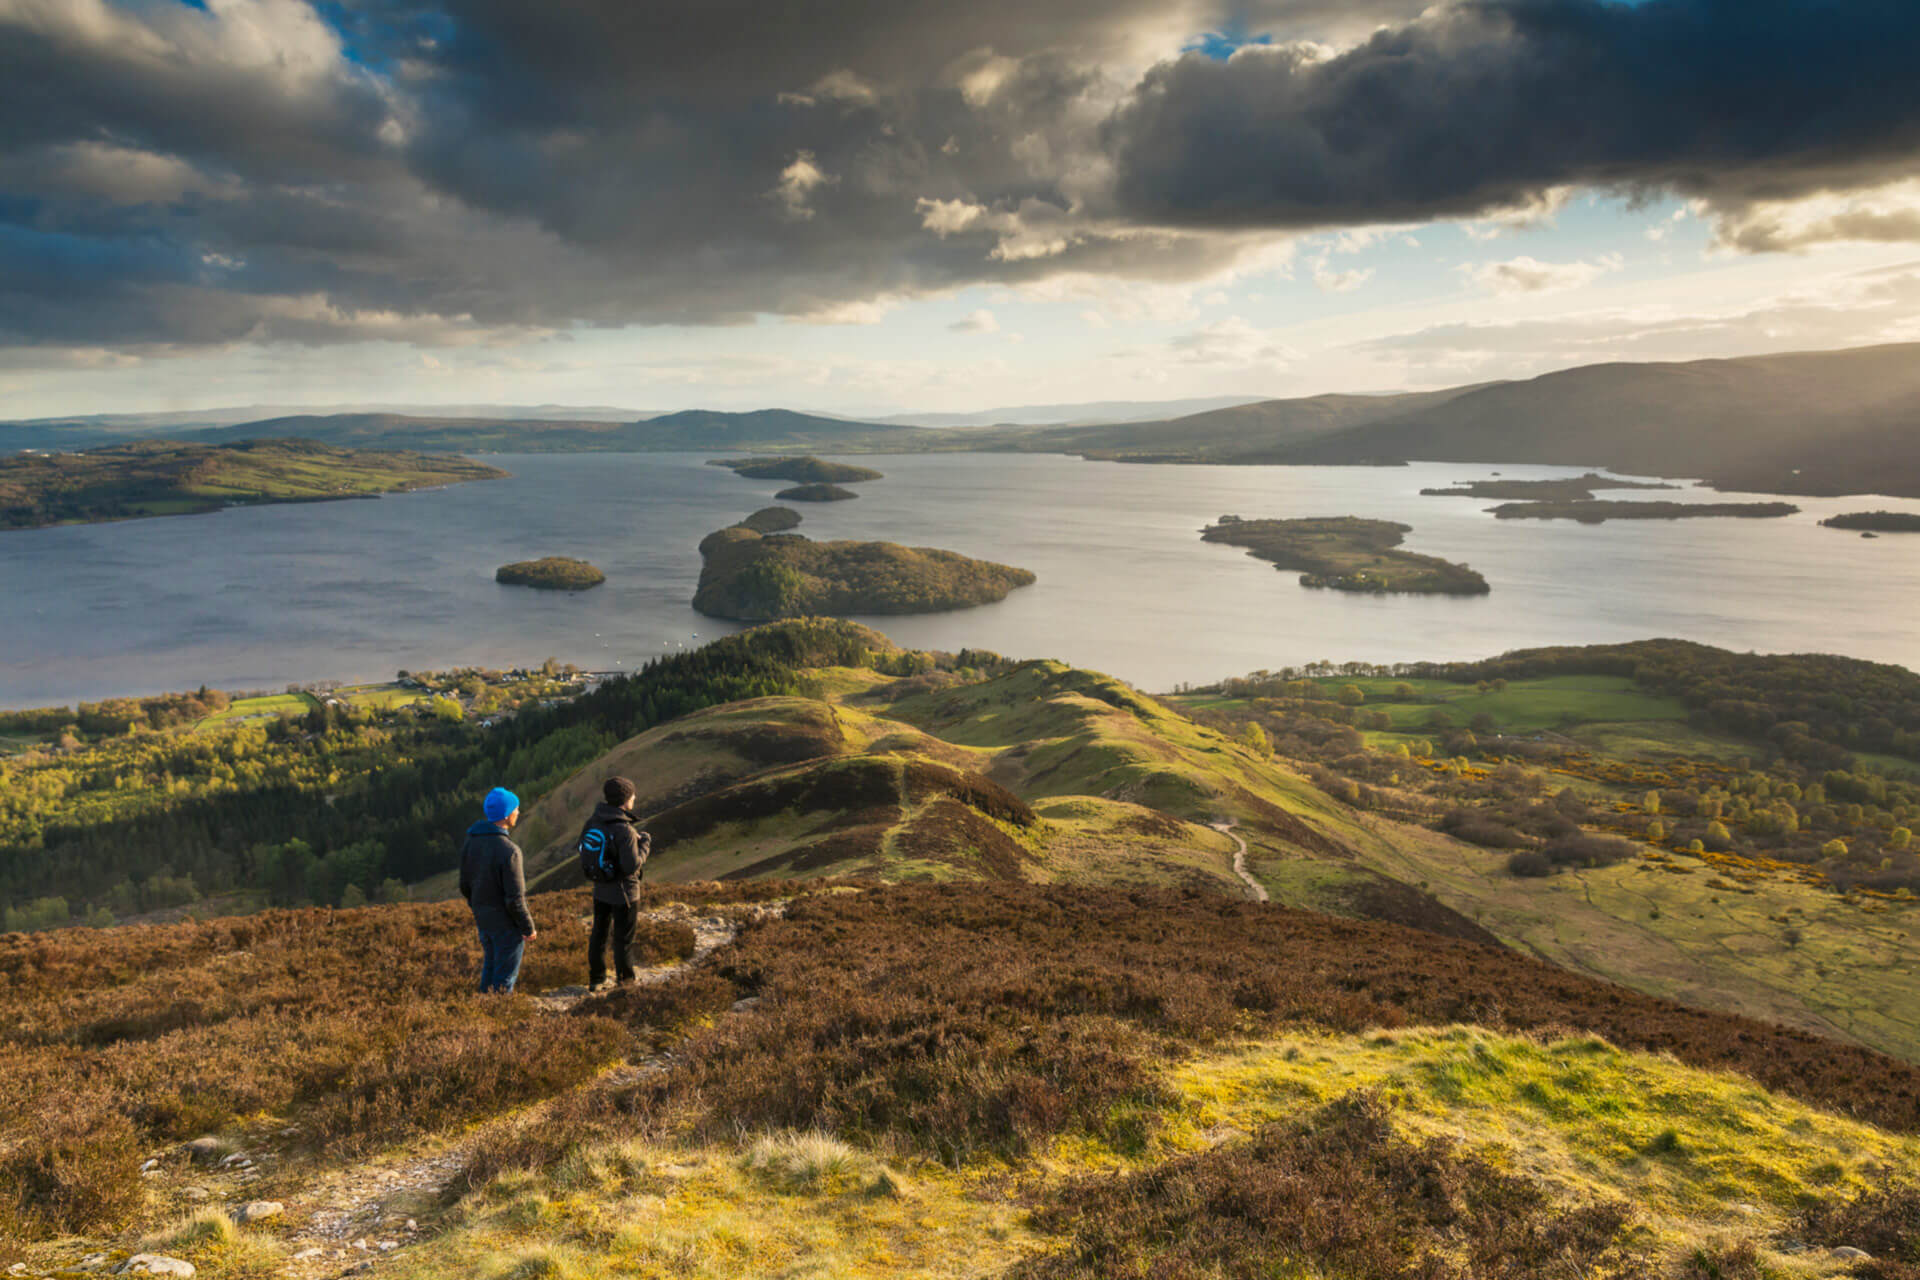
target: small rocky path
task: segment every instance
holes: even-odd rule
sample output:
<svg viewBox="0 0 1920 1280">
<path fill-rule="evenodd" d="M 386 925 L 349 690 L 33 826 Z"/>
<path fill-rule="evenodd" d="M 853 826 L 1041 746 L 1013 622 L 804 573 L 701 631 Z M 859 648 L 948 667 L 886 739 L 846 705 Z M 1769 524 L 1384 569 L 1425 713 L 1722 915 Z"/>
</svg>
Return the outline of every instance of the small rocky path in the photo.
<svg viewBox="0 0 1920 1280">
<path fill-rule="evenodd" d="M 1264 902 L 1270 901 L 1268 892 L 1250 873 L 1247 862 L 1249 848 L 1245 840 L 1233 830 L 1233 824 L 1229 822 L 1210 823 L 1211 828 L 1229 836 L 1237 846 L 1232 865 L 1235 873 L 1247 886 L 1254 901 Z"/>
</svg>

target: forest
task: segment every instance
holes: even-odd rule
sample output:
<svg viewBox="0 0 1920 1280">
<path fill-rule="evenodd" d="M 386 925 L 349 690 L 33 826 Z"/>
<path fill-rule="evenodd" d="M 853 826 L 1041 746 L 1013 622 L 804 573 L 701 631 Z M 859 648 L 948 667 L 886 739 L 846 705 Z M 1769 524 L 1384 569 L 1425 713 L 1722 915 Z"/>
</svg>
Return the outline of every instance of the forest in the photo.
<svg viewBox="0 0 1920 1280">
<path fill-rule="evenodd" d="M 247 888 L 278 904 L 347 904 L 401 895 L 403 886 L 445 871 L 485 789 L 504 782 L 529 802 L 624 738 L 703 706 L 796 691 L 805 666 L 932 662 L 931 657 L 876 657 L 887 645 L 862 627 L 833 621 L 809 621 L 722 639 L 695 651 L 658 659 L 633 676 L 612 679 L 568 702 L 539 698 L 485 726 L 468 717 L 380 715 L 339 704 L 259 727 L 181 732 L 145 720 L 96 739 L 0 759 L 0 901 L 7 903 L 5 929 L 51 927 L 76 919 L 96 924 Z M 408 677 L 431 688 L 435 676 Z"/>
</svg>

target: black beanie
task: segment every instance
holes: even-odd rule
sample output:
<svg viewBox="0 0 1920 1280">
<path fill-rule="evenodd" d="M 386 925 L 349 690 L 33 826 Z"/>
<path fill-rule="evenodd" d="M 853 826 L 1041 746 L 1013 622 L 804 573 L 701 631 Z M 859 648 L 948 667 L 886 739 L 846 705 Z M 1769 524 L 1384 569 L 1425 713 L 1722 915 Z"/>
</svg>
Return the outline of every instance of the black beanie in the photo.
<svg viewBox="0 0 1920 1280">
<path fill-rule="evenodd" d="M 638 793 L 634 783 L 625 778 L 616 776 L 606 780 L 603 787 L 603 793 L 607 803 L 615 807 L 621 807 Z"/>
</svg>

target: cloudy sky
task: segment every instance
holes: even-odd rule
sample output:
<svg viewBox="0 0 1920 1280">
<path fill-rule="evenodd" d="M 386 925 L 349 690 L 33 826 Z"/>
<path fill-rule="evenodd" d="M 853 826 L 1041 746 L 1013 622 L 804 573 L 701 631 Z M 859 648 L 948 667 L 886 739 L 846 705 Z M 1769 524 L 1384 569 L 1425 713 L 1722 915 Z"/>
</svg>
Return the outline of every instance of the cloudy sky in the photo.
<svg viewBox="0 0 1920 1280">
<path fill-rule="evenodd" d="M 1033 402 L 1393 389 L 1516 376 L 1596 360 L 1686 358 L 1920 339 L 1920 4 L 1904 0 L 889 0 L 0 0 L 0 418 L 253 403 L 478 402 L 962 411 Z"/>
</svg>

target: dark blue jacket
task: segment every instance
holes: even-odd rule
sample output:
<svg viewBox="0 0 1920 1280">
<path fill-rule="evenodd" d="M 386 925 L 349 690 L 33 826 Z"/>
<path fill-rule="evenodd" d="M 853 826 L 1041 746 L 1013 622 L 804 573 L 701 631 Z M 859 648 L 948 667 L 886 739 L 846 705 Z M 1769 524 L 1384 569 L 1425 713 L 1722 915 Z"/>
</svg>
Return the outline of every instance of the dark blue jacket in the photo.
<svg viewBox="0 0 1920 1280">
<path fill-rule="evenodd" d="M 489 932 L 516 932 L 525 937 L 537 931 L 527 910 L 522 851 L 496 823 L 482 820 L 468 829 L 461 852 L 460 891 L 471 907 L 478 929 Z"/>
</svg>

